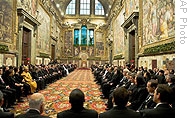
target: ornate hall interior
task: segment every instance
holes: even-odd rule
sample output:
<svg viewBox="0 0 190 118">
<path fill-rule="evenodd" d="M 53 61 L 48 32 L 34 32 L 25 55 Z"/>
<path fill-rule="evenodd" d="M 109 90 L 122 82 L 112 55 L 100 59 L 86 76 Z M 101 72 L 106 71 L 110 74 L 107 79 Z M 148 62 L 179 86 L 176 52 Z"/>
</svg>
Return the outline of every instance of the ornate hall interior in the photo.
<svg viewBox="0 0 190 118">
<path fill-rule="evenodd" d="M 42 64 L 46 65 L 54 60 L 61 63 L 73 63 L 80 67 L 85 67 L 89 68 L 92 64 L 99 64 L 99 65 L 107 63 L 115 65 L 123 66 L 127 63 L 132 63 L 136 66 L 141 66 L 151 68 L 163 68 L 174 69 L 175 61 L 175 0 L 0 0 L 0 65 L 9 65 L 18 66 L 23 63 L 28 64 L 38 65 Z"/>
<path fill-rule="evenodd" d="M 163 79 L 168 73 L 175 75 L 175 4 L 175 0 L 0 0 L 0 80 L 4 73 L 4 78 L 18 74 L 19 69 L 24 72 L 29 70 L 31 74 L 32 82 L 36 81 L 33 93 L 30 88 L 29 93 L 23 96 L 23 101 L 19 102 L 20 98 L 16 100 L 18 104 L 15 105 L 11 97 L 7 101 L 11 98 L 12 112 L 17 115 L 27 111 L 29 107 L 28 103 L 30 95 L 34 93 L 42 93 L 45 97 L 45 109 L 43 114 L 52 118 L 56 118 L 58 112 L 69 108 L 68 96 L 70 91 L 75 88 L 79 88 L 85 92 L 85 107 L 94 109 L 100 113 L 105 111 L 109 96 L 111 89 L 113 83 L 109 83 L 107 78 L 111 78 L 112 74 L 116 72 L 121 73 L 123 82 L 124 72 L 124 70 L 129 74 L 128 78 L 131 78 L 140 71 L 144 79 L 144 72 L 151 70 L 152 78 L 157 77 L 159 73 L 163 74 Z M 12 71 L 5 77 L 5 71 L 9 72 L 7 68 Z M 13 73 L 13 67 L 20 68 Z M 33 73 L 41 73 L 36 77 Z M 106 78 L 109 69 L 110 76 Z M 24 90 L 23 84 L 20 89 Z M 23 81 L 25 76 L 23 74 L 22 79 Z M 135 79 L 130 86 L 135 83 Z M 107 90 L 110 86 L 110 92 Z M 117 88 L 120 84 L 115 85 Z M 3 88 L 7 89 L 7 85 Z M 9 108 L 8 105 L 4 108 Z M 24 93 L 22 90 L 20 94 Z M 169 96 L 174 98 L 176 96 Z M 33 79 L 35 77 L 38 79 Z"/>
</svg>

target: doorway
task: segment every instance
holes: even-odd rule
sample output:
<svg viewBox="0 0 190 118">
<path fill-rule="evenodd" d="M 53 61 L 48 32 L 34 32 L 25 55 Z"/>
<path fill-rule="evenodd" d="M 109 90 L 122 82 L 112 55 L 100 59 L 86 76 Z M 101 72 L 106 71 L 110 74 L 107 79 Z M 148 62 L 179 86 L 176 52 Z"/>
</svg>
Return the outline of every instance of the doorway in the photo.
<svg viewBox="0 0 190 118">
<path fill-rule="evenodd" d="M 134 60 L 135 62 L 135 30 L 134 30 L 130 32 L 129 35 L 129 56 L 130 62 L 133 62 L 135 64 Z"/>
<path fill-rule="evenodd" d="M 22 44 L 22 63 L 23 61 L 25 65 L 26 65 L 30 64 L 31 58 L 31 30 L 27 29 L 28 28 L 23 27 L 23 31 Z"/>
<path fill-rule="evenodd" d="M 152 69 L 157 68 L 157 60 L 152 60 Z"/>
<path fill-rule="evenodd" d="M 54 60 L 55 60 L 55 45 L 52 44 L 51 47 L 51 59 Z"/>
</svg>

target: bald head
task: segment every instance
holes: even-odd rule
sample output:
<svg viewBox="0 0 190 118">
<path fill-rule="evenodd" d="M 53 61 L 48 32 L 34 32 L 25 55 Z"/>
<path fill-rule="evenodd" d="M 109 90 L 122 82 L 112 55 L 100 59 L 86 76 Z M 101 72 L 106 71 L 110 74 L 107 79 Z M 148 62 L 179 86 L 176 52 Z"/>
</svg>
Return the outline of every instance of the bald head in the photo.
<svg viewBox="0 0 190 118">
<path fill-rule="evenodd" d="M 72 91 L 69 96 L 70 103 L 82 103 L 86 100 L 84 100 L 85 96 L 84 98 L 84 93 L 79 89 L 76 89 L 72 90 Z"/>
<path fill-rule="evenodd" d="M 30 100 L 37 100 L 35 101 L 42 99 L 44 100 L 45 99 L 43 94 L 39 93 L 35 93 L 30 96 Z"/>
<path fill-rule="evenodd" d="M 32 108 L 40 110 L 41 114 L 43 111 L 43 105 L 44 107 L 43 103 L 45 100 L 44 95 L 40 93 L 35 93 L 31 95 L 29 101 L 29 107 Z"/>
</svg>

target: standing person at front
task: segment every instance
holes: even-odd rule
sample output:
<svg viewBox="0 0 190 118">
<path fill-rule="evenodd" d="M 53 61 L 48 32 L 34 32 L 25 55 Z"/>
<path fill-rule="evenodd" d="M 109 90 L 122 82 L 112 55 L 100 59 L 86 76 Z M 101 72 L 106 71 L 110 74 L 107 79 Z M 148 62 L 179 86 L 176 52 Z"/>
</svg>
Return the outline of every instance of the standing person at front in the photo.
<svg viewBox="0 0 190 118">
<path fill-rule="evenodd" d="M 157 104 L 154 109 L 148 109 L 140 110 L 141 113 L 143 118 L 175 118 L 175 111 L 169 104 L 171 101 L 171 92 L 172 92 L 170 88 L 165 84 L 159 84 L 156 89 L 154 93 L 153 101 L 157 103 Z"/>
<path fill-rule="evenodd" d="M 43 113 L 44 109 L 44 103 L 45 99 L 43 95 L 44 94 L 39 93 L 35 93 L 31 95 L 29 101 L 29 110 L 24 114 L 17 115 L 15 118 L 50 118 L 47 116 L 40 115 Z"/>
<path fill-rule="evenodd" d="M 126 107 L 128 100 L 129 96 L 129 92 L 123 87 L 118 87 L 120 88 L 115 89 L 113 93 L 113 102 L 115 103 L 115 107 L 114 107 L 111 109 L 103 113 L 100 113 L 99 118 L 140 118 L 140 113 L 134 111 Z"/>
<path fill-rule="evenodd" d="M 97 111 L 84 108 L 83 105 L 83 104 L 85 101 L 84 93 L 79 89 L 75 89 L 70 93 L 69 98 L 69 102 L 71 105 L 71 109 L 66 110 L 61 112 L 57 114 L 57 118 L 98 118 L 98 114 Z"/>
</svg>

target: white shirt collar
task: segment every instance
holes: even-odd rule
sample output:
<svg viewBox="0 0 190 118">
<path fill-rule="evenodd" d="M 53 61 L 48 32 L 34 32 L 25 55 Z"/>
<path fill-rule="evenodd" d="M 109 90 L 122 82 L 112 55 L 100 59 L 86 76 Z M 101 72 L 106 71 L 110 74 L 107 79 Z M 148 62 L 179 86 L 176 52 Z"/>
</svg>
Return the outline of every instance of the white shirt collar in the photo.
<svg viewBox="0 0 190 118">
<path fill-rule="evenodd" d="M 35 110 L 39 112 L 40 114 L 40 110 L 33 108 L 29 108 L 28 111 L 31 110 Z"/>
<path fill-rule="evenodd" d="M 158 103 L 157 104 L 154 108 L 156 108 L 161 104 L 167 104 L 165 103 L 160 103 L 162 102 Z"/>
</svg>

